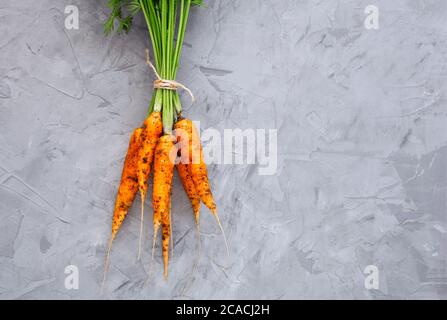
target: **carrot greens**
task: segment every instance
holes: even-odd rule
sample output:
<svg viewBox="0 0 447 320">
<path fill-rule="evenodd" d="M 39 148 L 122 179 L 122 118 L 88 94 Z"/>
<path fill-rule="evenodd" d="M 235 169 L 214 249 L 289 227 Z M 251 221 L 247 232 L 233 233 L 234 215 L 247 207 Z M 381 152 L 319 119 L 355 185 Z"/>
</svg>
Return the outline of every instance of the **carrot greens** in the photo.
<svg viewBox="0 0 447 320">
<path fill-rule="evenodd" d="M 179 65 L 185 33 L 191 7 L 195 5 L 198 6 L 204 5 L 202 0 L 109 0 L 108 4 L 111 10 L 110 15 L 104 25 L 104 30 L 107 35 L 115 31 L 119 33 L 124 32 L 129 32 L 132 26 L 134 16 L 142 12 L 148 29 L 150 41 L 152 45 L 154 67 L 161 79 L 175 81 Z M 172 133 L 173 125 L 182 111 L 182 106 L 177 90 L 156 88 L 150 103 L 149 113 L 154 111 L 162 113 L 164 133 Z"/>
</svg>

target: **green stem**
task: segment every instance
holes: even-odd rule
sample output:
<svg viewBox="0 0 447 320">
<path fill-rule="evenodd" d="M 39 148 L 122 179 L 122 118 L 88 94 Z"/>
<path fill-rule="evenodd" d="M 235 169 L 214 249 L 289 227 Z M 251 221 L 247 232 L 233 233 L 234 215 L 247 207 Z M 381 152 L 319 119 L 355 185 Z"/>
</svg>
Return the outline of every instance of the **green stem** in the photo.
<svg viewBox="0 0 447 320">
<path fill-rule="evenodd" d="M 155 35 L 157 39 L 157 41 L 161 46 L 161 40 L 160 27 L 161 23 L 158 15 L 156 12 L 155 6 L 154 5 L 153 0 L 147 0 L 147 2 L 145 2 L 148 9 L 149 15 L 150 15 L 152 19 L 151 22 L 156 31 Z"/>
<path fill-rule="evenodd" d="M 152 17 L 153 19 L 153 15 L 149 14 L 148 13 L 147 7 L 143 4 L 143 0 L 140 0 L 140 5 L 142 9 L 146 22 L 150 36 L 154 53 L 155 65 L 157 69 L 159 68 L 160 64 L 160 59 L 159 55 L 160 49 L 157 37 L 155 35 L 159 33 L 151 18 Z M 144 2 L 145 3 L 147 4 L 147 2 Z"/>
<path fill-rule="evenodd" d="M 191 4 L 191 0 L 139 0 L 149 32 L 154 54 L 155 66 L 161 78 L 169 80 L 175 80 L 177 75 L 186 29 Z M 156 89 L 153 94 L 149 107 L 149 113 L 157 111 L 162 113 L 163 122 L 163 126 L 165 134 L 171 134 L 173 125 L 182 110 L 182 106 L 178 93 L 170 90 Z M 177 32 L 177 38 L 174 37 Z"/>
<path fill-rule="evenodd" d="M 167 1 L 169 0 L 160 0 L 161 6 L 161 27 L 162 49 L 162 53 L 163 59 L 162 57 L 161 77 L 166 80 L 167 74 L 167 64 L 168 60 L 167 51 L 168 46 L 167 41 L 167 24 L 168 12 Z"/>
<path fill-rule="evenodd" d="M 175 79 L 177 74 L 179 63 L 179 62 L 182 50 L 184 38 L 186 30 L 186 26 L 188 21 L 189 13 L 191 4 L 191 0 L 181 0 L 181 18 L 180 18 L 178 34 L 177 40 L 176 51 L 174 57 L 174 63 L 173 76 Z"/>
</svg>

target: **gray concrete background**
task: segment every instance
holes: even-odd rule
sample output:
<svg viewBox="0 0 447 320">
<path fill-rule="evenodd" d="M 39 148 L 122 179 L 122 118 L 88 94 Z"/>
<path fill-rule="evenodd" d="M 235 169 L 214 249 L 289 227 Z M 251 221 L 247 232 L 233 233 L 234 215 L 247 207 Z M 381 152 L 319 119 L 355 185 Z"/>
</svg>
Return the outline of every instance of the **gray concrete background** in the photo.
<svg viewBox="0 0 447 320">
<path fill-rule="evenodd" d="M 447 298 L 446 244 L 447 232 L 446 215 L 447 111 L 446 107 L 447 53 L 447 2 L 443 0 L 351 1 L 284 0 L 208 1 L 208 8 L 193 9 L 178 79 L 191 87 L 199 101 L 190 109 L 187 95 L 182 96 L 189 117 L 201 121 L 205 128 L 278 128 L 278 173 L 273 176 L 259 176 L 254 165 L 211 165 L 210 174 L 231 252 L 227 259 L 219 230 L 211 216 L 203 208 L 202 229 L 202 256 L 195 267 L 196 239 L 189 203 L 176 176 L 173 191 L 173 214 L 175 249 L 168 282 L 163 280 L 158 249 L 151 282 L 143 287 L 149 269 L 151 228 L 147 227 L 143 261 L 136 263 L 139 200 L 131 212 L 113 248 L 110 273 L 106 293 L 98 295 L 115 194 L 130 131 L 144 120 L 153 78 L 143 60 L 148 38 L 143 22 L 138 18 L 130 35 L 103 37 L 101 24 L 106 15 L 105 0 L 0 1 L 0 299 L 89 298 L 149 299 L 196 298 L 224 299 L 231 298 L 277 299 L 302 298 L 338 299 Z M 64 8 L 71 3 L 80 7 L 80 30 L 64 29 Z M 364 29 L 365 7 L 372 3 L 380 8 L 380 30 L 370 31 Z M 372 264 L 380 268 L 380 290 L 365 290 L 363 268 Z M 64 268 L 72 263 L 80 268 L 80 290 L 66 290 Z"/>
</svg>

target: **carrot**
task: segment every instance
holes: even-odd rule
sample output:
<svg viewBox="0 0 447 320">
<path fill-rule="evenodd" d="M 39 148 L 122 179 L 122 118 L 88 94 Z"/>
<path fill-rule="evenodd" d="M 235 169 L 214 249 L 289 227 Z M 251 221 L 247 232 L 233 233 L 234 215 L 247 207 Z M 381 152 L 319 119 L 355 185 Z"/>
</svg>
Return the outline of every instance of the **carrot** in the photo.
<svg viewBox="0 0 447 320">
<path fill-rule="evenodd" d="M 181 162 L 176 165 L 178 173 L 180 177 L 185 191 L 190 201 L 193 211 L 195 220 L 198 243 L 199 257 L 200 255 L 201 248 L 200 229 L 200 211 L 201 201 L 194 184 L 193 180 L 192 180 L 190 164 L 184 164 Z"/>
<path fill-rule="evenodd" d="M 217 211 L 217 206 L 214 200 L 210 186 L 208 176 L 207 167 L 203 157 L 203 153 L 200 146 L 200 162 L 196 164 L 194 163 L 191 164 L 191 175 L 199 196 L 202 201 L 209 209 L 214 215 Z M 197 152 L 196 150 L 192 152 Z"/>
<path fill-rule="evenodd" d="M 160 138 L 155 150 L 154 171 L 154 179 L 153 202 L 154 213 L 153 217 L 154 229 L 154 233 L 152 253 L 152 257 L 153 257 L 156 238 L 160 226 L 162 226 L 162 249 L 164 264 L 164 275 L 166 279 L 168 274 L 169 250 L 169 243 L 171 236 L 171 217 L 170 213 L 171 205 L 172 180 L 176 154 L 176 150 L 174 144 L 174 138 L 170 135 L 165 135 Z"/>
<path fill-rule="evenodd" d="M 191 174 L 191 168 L 190 164 L 185 164 L 180 162 L 177 166 L 177 170 L 182 182 L 185 191 L 191 203 L 194 214 L 196 225 L 199 225 L 200 211 L 200 207 L 201 201 L 194 184 Z"/>
<path fill-rule="evenodd" d="M 138 250 L 138 261 L 141 256 L 141 249 L 143 228 L 144 212 L 144 203 L 147 193 L 148 185 L 148 181 L 154 156 L 155 147 L 163 129 L 161 116 L 161 112 L 153 112 L 145 121 L 143 125 L 142 144 L 138 154 L 137 169 L 138 185 L 141 197 L 141 207 L 140 232 Z"/>
<path fill-rule="evenodd" d="M 198 164 L 192 163 L 191 166 L 191 175 L 198 194 L 204 204 L 207 206 L 214 216 L 218 224 L 223 236 L 226 249 L 228 256 L 229 254 L 229 249 L 225 233 L 219 217 L 217 211 L 217 207 L 212 194 L 208 177 L 207 167 L 203 157 L 203 152 L 200 144 L 200 161 Z"/>
<path fill-rule="evenodd" d="M 137 166 L 137 157 L 141 144 L 142 128 L 137 128 L 134 132 L 131 138 L 123 169 L 120 185 L 118 191 L 115 207 L 112 228 L 112 239 L 115 238 L 135 198 L 138 191 Z"/>
<path fill-rule="evenodd" d="M 135 198 L 138 191 L 137 166 L 137 157 L 141 144 L 142 128 L 137 128 L 133 133 L 129 143 L 128 150 L 124 164 L 120 183 L 117 195 L 114 212 L 112 223 L 112 232 L 107 251 L 103 283 L 105 282 L 109 261 L 109 257 L 113 241 L 117 234 Z"/>
<path fill-rule="evenodd" d="M 207 206 L 214 216 L 220 228 L 223 235 L 227 254 L 229 254 L 228 246 L 225 234 L 217 212 L 217 207 L 212 194 L 208 177 L 207 167 L 203 155 L 203 151 L 197 130 L 191 120 L 187 119 L 182 119 L 175 124 L 176 134 L 179 138 L 182 149 L 182 152 L 186 150 L 189 163 L 190 175 L 192 178 L 197 194 L 203 203 Z M 177 134 L 177 130 L 182 131 Z"/>
<path fill-rule="evenodd" d="M 195 219 L 197 233 L 200 246 L 200 226 L 199 222 L 200 218 L 200 208 L 201 200 L 198 194 L 191 175 L 191 164 L 190 158 L 192 158 L 192 140 L 189 138 L 191 134 L 191 126 L 188 120 L 181 118 L 175 125 L 175 134 L 179 143 L 181 160 L 176 166 L 185 191 L 190 201 L 193 211 Z"/>
<path fill-rule="evenodd" d="M 179 143 L 182 149 L 182 162 L 187 161 L 189 172 L 195 186 L 198 195 L 203 203 L 214 213 L 217 209 L 211 190 L 208 178 L 207 168 L 203 158 L 203 150 L 198 135 L 197 130 L 191 120 L 187 119 L 183 119 L 175 124 L 176 134 L 179 140 Z M 184 153 L 187 153 L 187 159 L 184 159 Z"/>
</svg>

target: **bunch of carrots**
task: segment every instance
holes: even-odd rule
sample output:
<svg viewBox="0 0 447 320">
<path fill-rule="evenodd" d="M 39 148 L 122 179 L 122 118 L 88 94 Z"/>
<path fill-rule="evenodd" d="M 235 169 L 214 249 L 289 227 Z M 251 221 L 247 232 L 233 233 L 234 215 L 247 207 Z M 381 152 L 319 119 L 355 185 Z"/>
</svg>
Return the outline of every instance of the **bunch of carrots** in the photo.
<svg viewBox="0 0 447 320">
<path fill-rule="evenodd" d="M 223 233 L 222 227 L 217 214 L 217 208 L 211 190 L 199 135 L 192 121 L 182 117 L 182 107 L 177 89 L 186 87 L 175 81 L 177 73 L 189 13 L 192 5 L 202 5 L 202 0 L 110 0 L 111 15 L 105 23 L 105 33 L 109 34 L 114 30 L 128 32 L 132 25 L 132 19 L 137 13 L 142 12 L 146 21 L 153 49 L 154 65 L 147 59 L 158 79 L 154 83 L 154 90 L 147 118 L 140 127 L 134 130 L 130 140 L 115 204 L 111 235 L 108 248 L 104 276 L 105 280 L 112 245 L 138 193 L 141 198 L 141 218 L 138 257 L 140 259 L 144 214 L 144 204 L 148 191 L 148 182 L 151 172 L 153 172 L 154 185 L 152 196 L 154 237 L 153 235 L 152 259 L 158 232 L 162 230 L 162 250 L 165 279 L 168 274 L 169 250 L 172 236 L 171 217 L 171 196 L 174 167 L 176 168 L 191 203 L 198 231 L 201 201 L 206 205 L 216 218 Z"/>
</svg>

